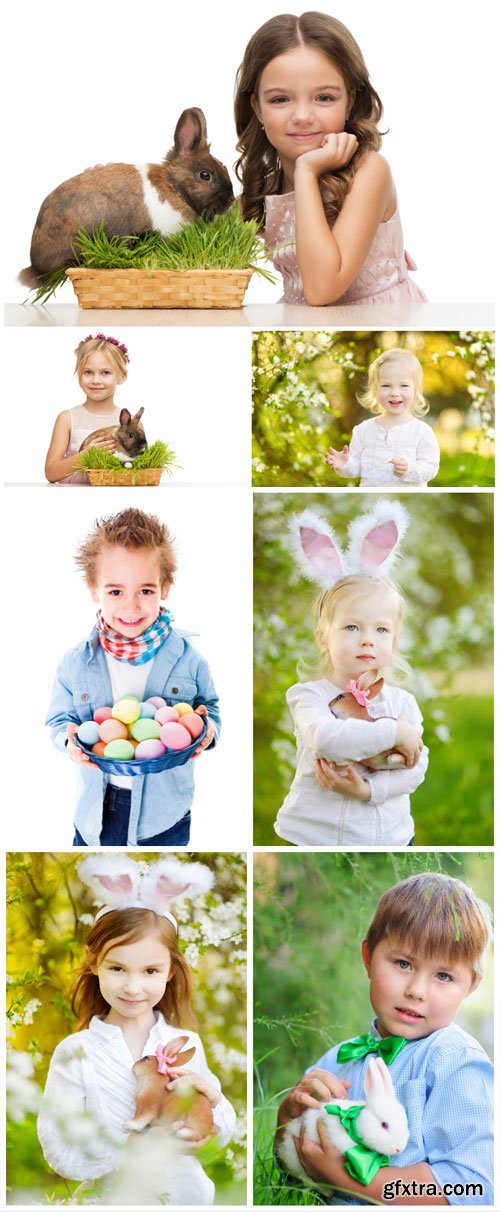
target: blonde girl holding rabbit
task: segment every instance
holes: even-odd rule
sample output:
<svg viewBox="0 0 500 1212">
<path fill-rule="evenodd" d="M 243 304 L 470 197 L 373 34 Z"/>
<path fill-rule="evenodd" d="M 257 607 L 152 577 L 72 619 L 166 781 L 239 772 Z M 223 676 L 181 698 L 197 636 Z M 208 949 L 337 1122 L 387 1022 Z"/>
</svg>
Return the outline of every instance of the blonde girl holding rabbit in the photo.
<svg viewBox="0 0 500 1212">
<path fill-rule="evenodd" d="M 54 425 L 45 463 L 45 474 L 49 482 L 67 485 L 77 484 L 82 485 L 88 484 L 88 478 L 78 467 L 78 455 L 85 437 L 99 430 L 120 424 L 120 410 L 115 403 L 115 391 L 127 378 L 129 358 L 127 347 L 115 337 L 99 333 L 94 336 L 90 334 L 80 341 L 75 351 L 75 374 L 85 398 L 81 403 L 58 414 Z M 93 439 L 93 445 L 112 454 L 115 448 L 115 440 L 105 435 Z"/>
<path fill-rule="evenodd" d="M 274 251 L 273 260 L 284 280 L 284 302 L 315 305 L 426 302 L 426 296 L 408 276 L 408 268 L 416 268 L 404 249 L 395 185 L 388 162 L 380 155 L 382 103 L 370 81 L 361 51 L 347 27 L 326 13 L 313 11 L 297 16 L 285 13 L 274 17 L 257 30 L 249 42 L 236 81 L 235 116 L 240 156 L 235 170 L 242 184 L 241 205 L 243 216 L 263 224 L 266 241 Z"/>
<path fill-rule="evenodd" d="M 130 1123 L 135 1113 L 136 1077 L 133 1066 L 143 1058 L 156 1056 L 168 1089 L 188 1087 L 205 1095 L 213 1111 L 213 1132 L 221 1146 L 228 1142 L 235 1126 L 235 1112 L 221 1092 L 220 1081 L 209 1071 L 201 1039 L 192 1029 L 191 983 L 189 968 L 179 949 L 178 925 L 170 905 L 208 892 L 214 880 L 211 871 L 200 863 L 181 862 L 170 856 L 148 866 L 124 856 L 105 854 L 89 856 L 79 867 L 79 875 L 102 905 L 89 932 L 83 964 L 74 985 L 72 1005 L 77 1017 L 77 1030 L 58 1044 L 52 1057 L 38 1121 L 38 1134 L 47 1163 L 62 1177 L 83 1181 L 114 1178 L 134 1149 L 136 1164 L 145 1166 L 144 1187 L 152 1203 L 212 1205 L 215 1189 L 196 1156 L 196 1146 L 187 1149 L 181 1123 L 159 1128 L 155 1153 L 153 1130 L 135 1135 Z M 186 1066 L 163 1068 L 163 1048 L 178 1036 L 181 1027 L 195 1053 Z M 112 1185 L 104 1202 L 114 1202 Z"/>
<path fill-rule="evenodd" d="M 325 456 L 325 461 L 342 477 L 361 477 L 360 486 L 391 487 L 425 485 L 438 474 L 440 458 L 439 445 L 430 425 L 421 419 L 430 409 L 423 392 L 423 370 L 420 362 L 409 350 L 395 348 L 376 357 L 369 369 L 366 390 L 359 396 L 359 403 L 375 415 L 353 428 L 351 442 L 340 451 L 330 447 Z"/>
<path fill-rule="evenodd" d="M 408 513 L 398 501 L 381 501 L 349 526 L 349 541 L 345 555 L 324 517 L 308 509 L 292 520 L 291 527 L 296 557 L 303 572 L 323 590 L 315 604 L 315 637 L 320 656 L 319 678 L 291 686 L 286 696 L 294 725 L 297 747 L 296 773 L 289 792 L 278 813 L 274 828 L 279 836 L 297 845 L 343 846 L 374 845 L 385 847 L 413 844 L 414 829 L 409 796 L 423 782 L 428 764 L 428 751 L 422 743 L 422 715 L 412 694 L 384 681 L 384 675 L 398 664 L 396 656 L 404 609 L 401 593 L 387 575 L 408 525 Z M 345 718 L 346 699 L 353 704 L 357 718 Z"/>
</svg>

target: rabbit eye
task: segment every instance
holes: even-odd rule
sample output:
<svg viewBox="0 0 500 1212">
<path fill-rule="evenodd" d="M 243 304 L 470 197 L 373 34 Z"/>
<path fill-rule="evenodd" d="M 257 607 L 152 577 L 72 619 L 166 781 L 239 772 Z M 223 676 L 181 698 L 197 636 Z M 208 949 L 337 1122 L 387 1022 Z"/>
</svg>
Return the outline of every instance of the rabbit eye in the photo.
<svg viewBox="0 0 500 1212">
<path fill-rule="evenodd" d="M 200 180 L 205 181 L 210 181 L 212 177 L 212 173 L 208 170 L 201 170 L 198 174 Z"/>
<path fill-rule="evenodd" d="M 381 1124 L 382 1128 L 387 1129 L 389 1129 L 389 1124 L 386 1122 L 382 1122 Z"/>
<path fill-rule="evenodd" d="M 344 694 L 340 694 L 335 698 L 334 702 L 338 702 L 343 700 L 346 696 Z"/>
</svg>

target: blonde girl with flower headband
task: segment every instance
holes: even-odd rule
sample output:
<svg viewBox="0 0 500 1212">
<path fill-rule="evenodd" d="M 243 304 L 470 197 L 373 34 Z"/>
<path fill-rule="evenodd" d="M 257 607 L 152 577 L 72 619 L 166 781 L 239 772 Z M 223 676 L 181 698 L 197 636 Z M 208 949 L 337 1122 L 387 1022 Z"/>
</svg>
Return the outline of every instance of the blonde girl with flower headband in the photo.
<svg viewBox="0 0 500 1212">
<path fill-rule="evenodd" d="M 200 1165 L 194 1144 L 187 1147 L 181 1119 L 169 1130 L 153 1127 L 138 1135 L 129 1126 L 135 1114 L 136 1078 L 134 1067 L 143 1057 L 155 1055 L 167 1089 L 199 1091 L 207 1097 L 213 1112 L 213 1135 L 221 1147 L 228 1143 L 235 1126 L 235 1111 L 222 1093 L 219 1080 L 208 1067 L 201 1039 L 193 1029 L 190 970 L 179 948 L 178 923 L 171 908 L 185 898 L 196 898 L 211 890 L 213 873 L 201 863 L 182 862 L 170 856 L 148 866 L 124 856 L 106 854 L 89 856 L 79 867 L 79 877 L 92 889 L 101 906 L 89 931 L 83 963 L 73 985 L 72 1005 L 77 1017 L 76 1031 L 58 1044 L 52 1057 L 38 1121 L 38 1133 L 46 1161 L 62 1177 L 82 1181 L 102 1179 L 128 1166 L 136 1152 L 136 1165 L 148 1160 L 144 1183 L 153 1203 L 212 1205 L 215 1187 Z M 179 1028 L 195 1055 L 185 1064 L 165 1061 L 164 1048 L 179 1037 Z"/>
<path fill-rule="evenodd" d="M 376 358 L 369 368 L 367 388 L 359 397 L 359 404 L 374 414 L 372 418 L 353 428 L 351 442 L 340 451 L 330 448 L 325 455 L 325 461 L 342 477 L 361 477 L 360 486 L 397 487 L 404 485 L 425 485 L 438 474 L 440 458 L 439 445 L 431 427 L 420 419 L 430 410 L 423 391 L 423 373 L 421 363 L 409 350 L 394 348 Z"/>
<path fill-rule="evenodd" d="M 303 573 L 322 588 L 314 608 L 316 642 L 320 656 L 317 679 L 292 685 L 286 696 L 294 725 L 297 747 L 296 774 L 273 827 L 279 836 L 297 845 L 344 846 L 373 845 L 386 847 L 413 845 L 414 828 L 409 795 L 424 781 L 429 753 L 422 743 L 422 715 L 412 694 L 384 681 L 386 672 L 398 672 L 397 650 L 405 605 L 399 589 L 388 577 L 408 525 L 408 513 L 398 501 L 381 501 L 351 524 L 345 555 L 324 517 L 309 509 L 292 519 L 290 526 L 296 559 Z"/>
<path fill-rule="evenodd" d="M 112 336 L 99 333 L 94 336 L 90 334 L 80 341 L 75 351 L 76 359 L 75 374 L 85 397 L 83 402 L 58 414 L 54 426 L 45 464 L 45 476 L 50 483 L 88 485 L 88 480 L 84 473 L 78 470 L 78 453 L 85 438 L 95 431 L 119 424 L 120 410 L 115 403 L 115 394 L 117 387 L 126 381 L 129 358 L 127 347 Z M 96 437 L 92 444 L 113 454 L 115 446 L 114 440 L 108 437 Z"/>
</svg>

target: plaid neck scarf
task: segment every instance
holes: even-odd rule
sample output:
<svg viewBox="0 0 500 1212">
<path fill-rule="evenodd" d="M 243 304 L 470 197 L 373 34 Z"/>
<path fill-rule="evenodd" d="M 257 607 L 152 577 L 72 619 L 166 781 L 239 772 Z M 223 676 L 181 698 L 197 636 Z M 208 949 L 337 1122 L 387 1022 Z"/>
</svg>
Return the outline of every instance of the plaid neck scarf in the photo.
<svg viewBox="0 0 500 1212">
<path fill-rule="evenodd" d="M 166 607 L 161 607 L 158 616 L 153 624 L 137 638 L 129 638 L 120 634 L 107 624 L 100 610 L 97 615 L 96 624 L 99 641 L 104 651 L 121 661 L 125 661 L 137 666 L 151 661 L 168 636 L 171 628 L 172 614 Z"/>
</svg>

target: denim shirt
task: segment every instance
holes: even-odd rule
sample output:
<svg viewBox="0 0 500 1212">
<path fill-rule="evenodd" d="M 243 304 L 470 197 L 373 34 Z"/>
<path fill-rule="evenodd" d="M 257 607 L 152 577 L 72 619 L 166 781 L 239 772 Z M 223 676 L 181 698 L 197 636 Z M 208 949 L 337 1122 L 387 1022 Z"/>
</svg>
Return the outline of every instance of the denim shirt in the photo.
<svg viewBox="0 0 500 1212">
<path fill-rule="evenodd" d="M 112 703 L 112 689 L 105 656 L 94 626 L 88 638 L 66 653 L 58 666 L 46 720 L 56 748 L 65 753 L 67 744 L 66 727 L 68 723 L 79 723 L 92 719 L 96 708 Z M 207 662 L 190 643 L 188 632 L 172 629 L 167 638 L 149 664 L 144 697 L 162 696 L 170 706 L 178 702 L 188 702 L 195 708 L 204 704 L 216 729 L 216 736 L 209 748 L 215 746 L 220 730 L 218 699 Z M 194 764 L 189 759 L 184 765 L 150 775 L 135 774 L 132 779 L 128 845 L 134 845 L 176 824 L 190 809 L 194 792 Z M 78 781 L 78 794 L 74 824 L 88 846 L 98 846 L 102 827 L 103 805 L 108 778 L 100 769 L 90 770 L 82 763 L 76 766 Z"/>
</svg>

